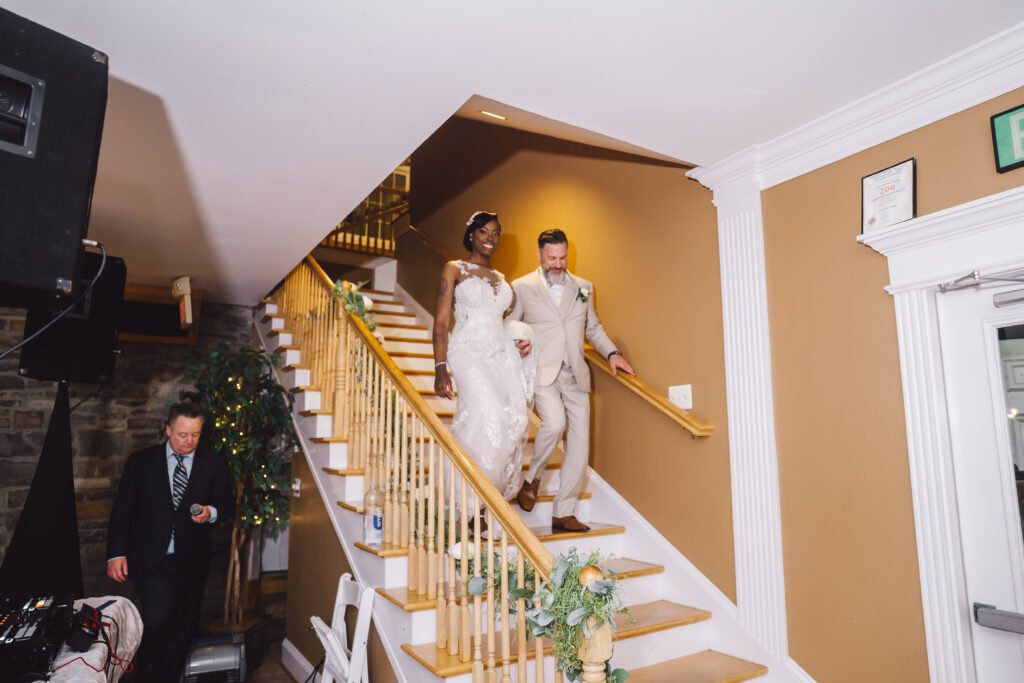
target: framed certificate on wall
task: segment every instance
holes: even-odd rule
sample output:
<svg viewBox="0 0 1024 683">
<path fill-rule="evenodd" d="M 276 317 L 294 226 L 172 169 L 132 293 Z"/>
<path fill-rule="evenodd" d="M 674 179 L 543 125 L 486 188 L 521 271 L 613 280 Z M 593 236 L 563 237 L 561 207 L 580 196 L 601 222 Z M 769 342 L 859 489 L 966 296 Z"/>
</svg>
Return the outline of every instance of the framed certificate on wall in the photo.
<svg viewBox="0 0 1024 683">
<path fill-rule="evenodd" d="M 862 235 L 878 232 L 916 216 L 916 159 L 912 158 L 862 178 Z"/>
</svg>

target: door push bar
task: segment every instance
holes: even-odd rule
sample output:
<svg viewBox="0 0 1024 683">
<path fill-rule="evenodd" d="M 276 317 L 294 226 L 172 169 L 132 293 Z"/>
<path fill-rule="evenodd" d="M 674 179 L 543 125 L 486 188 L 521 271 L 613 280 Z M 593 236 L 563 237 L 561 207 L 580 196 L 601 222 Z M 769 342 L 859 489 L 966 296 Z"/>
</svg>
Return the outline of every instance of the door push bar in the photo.
<svg viewBox="0 0 1024 683">
<path fill-rule="evenodd" d="M 1014 633 L 1024 634 L 1024 614 L 1000 610 L 991 605 L 974 602 L 973 607 L 974 620 L 981 626 Z"/>
</svg>

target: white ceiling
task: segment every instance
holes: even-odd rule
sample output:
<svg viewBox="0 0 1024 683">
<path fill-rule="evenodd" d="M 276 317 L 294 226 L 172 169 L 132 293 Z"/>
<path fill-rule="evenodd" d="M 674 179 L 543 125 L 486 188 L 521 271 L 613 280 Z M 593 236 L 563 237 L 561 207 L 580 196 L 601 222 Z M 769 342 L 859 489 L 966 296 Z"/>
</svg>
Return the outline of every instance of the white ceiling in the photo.
<svg viewBox="0 0 1024 683">
<path fill-rule="evenodd" d="M 955 53 L 1024 18 L 1021 0 L 927 0 L 823 2 L 819 0 L 551 1 L 530 0 L 502 3 L 444 1 L 266 0 L 5 0 L 6 8 L 109 53 L 112 79 L 90 234 L 127 260 L 131 281 L 167 283 L 173 275 L 190 274 L 211 300 L 251 304 L 265 292 L 394 167 L 474 94 L 584 131 L 570 134 L 614 139 L 620 148 L 701 165 L 710 164 L 750 145 L 766 141 Z"/>
</svg>

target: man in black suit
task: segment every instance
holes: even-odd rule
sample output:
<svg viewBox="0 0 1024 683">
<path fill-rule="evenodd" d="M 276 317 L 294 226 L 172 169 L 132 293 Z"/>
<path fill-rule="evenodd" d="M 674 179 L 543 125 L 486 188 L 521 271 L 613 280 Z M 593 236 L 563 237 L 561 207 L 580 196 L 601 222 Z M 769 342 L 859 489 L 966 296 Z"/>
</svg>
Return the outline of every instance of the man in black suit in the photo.
<svg viewBox="0 0 1024 683">
<path fill-rule="evenodd" d="M 225 459 L 218 454 L 198 447 L 203 425 L 203 414 L 191 403 L 178 403 L 170 408 L 165 427 L 167 442 L 130 454 L 115 497 L 108 528 L 107 575 L 119 583 L 130 577 L 135 583 L 142 608 L 144 631 L 137 659 L 141 681 L 178 681 L 198 620 L 211 559 L 211 525 L 220 520 L 230 523 L 233 517 L 232 479 Z M 189 510 L 194 503 L 202 508 L 193 516 Z"/>
</svg>

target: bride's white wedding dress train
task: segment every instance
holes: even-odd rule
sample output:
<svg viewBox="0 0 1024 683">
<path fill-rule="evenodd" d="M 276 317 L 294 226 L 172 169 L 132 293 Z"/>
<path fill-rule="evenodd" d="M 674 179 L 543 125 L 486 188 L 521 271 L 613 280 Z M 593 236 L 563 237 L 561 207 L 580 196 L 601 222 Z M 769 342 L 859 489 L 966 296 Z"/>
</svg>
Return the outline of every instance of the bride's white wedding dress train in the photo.
<svg viewBox="0 0 1024 683">
<path fill-rule="evenodd" d="M 535 365 L 531 355 L 522 360 L 513 339 L 530 338 L 530 328 L 522 323 L 502 320 L 504 313 L 512 304 L 513 292 L 501 273 L 459 260 L 458 265 L 462 279 L 455 285 L 454 296 L 455 325 L 449 339 L 448 362 L 458 393 L 452 433 L 507 500 L 515 496 L 521 486 L 523 447 L 527 436 L 529 404 L 532 400 Z"/>
</svg>

